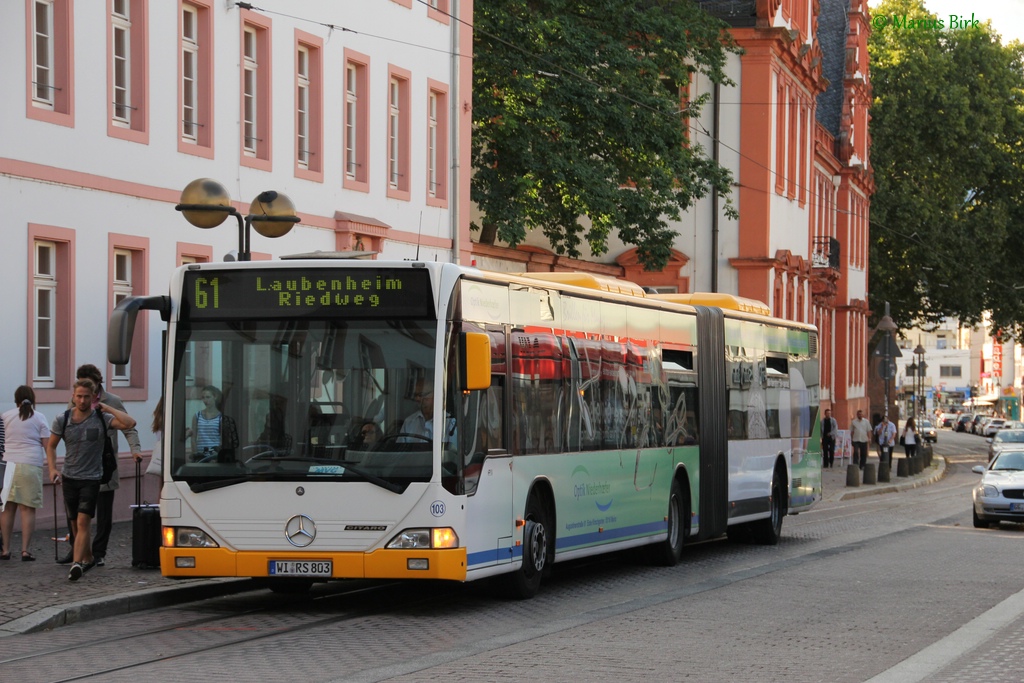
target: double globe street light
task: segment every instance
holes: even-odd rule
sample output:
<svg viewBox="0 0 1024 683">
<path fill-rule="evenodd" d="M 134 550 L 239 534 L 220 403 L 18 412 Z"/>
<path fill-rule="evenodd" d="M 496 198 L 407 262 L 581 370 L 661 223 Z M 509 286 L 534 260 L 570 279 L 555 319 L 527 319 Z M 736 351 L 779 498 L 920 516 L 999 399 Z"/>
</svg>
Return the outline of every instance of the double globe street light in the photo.
<svg viewBox="0 0 1024 683">
<path fill-rule="evenodd" d="M 281 237 L 289 232 L 294 225 L 300 221 L 292 201 L 282 193 L 272 190 L 262 192 L 251 202 L 248 214 L 244 216 L 233 206 L 226 189 L 217 181 L 207 178 L 200 178 L 189 183 L 182 192 L 180 203 L 175 206 L 190 224 L 198 228 L 209 229 L 219 226 L 229 215 L 237 218 L 239 233 L 238 261 L 251 261 L 250 240 L 250 226 L 263 236 L 271 238 Z"/>
</svg>

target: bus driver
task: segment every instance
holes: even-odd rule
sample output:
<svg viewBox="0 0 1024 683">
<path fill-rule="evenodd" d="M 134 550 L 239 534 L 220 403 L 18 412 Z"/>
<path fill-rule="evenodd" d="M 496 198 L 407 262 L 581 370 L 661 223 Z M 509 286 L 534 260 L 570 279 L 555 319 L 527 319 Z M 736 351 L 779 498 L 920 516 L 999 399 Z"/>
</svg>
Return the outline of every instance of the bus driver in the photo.
<svg viewBox="0 0 1024 683">
<path fill-rule="evenodd" d="M 413 398 L 419 403 L 419 409 L 405 419 L 400 430 L 401 433 L 432 440 L 434 427 L 433 422 L 434 396 L 433 385 L 430 380 L 421 379 L 417 381 Z M 448 417 L 446 421 L 447 431 L 442 437 L 442 441 L 446 442 L 455 441 L 455 418 Z M 397 440 L 405 443 L 420 441 L 420 439 L 402 437 Z"/>
</svg>

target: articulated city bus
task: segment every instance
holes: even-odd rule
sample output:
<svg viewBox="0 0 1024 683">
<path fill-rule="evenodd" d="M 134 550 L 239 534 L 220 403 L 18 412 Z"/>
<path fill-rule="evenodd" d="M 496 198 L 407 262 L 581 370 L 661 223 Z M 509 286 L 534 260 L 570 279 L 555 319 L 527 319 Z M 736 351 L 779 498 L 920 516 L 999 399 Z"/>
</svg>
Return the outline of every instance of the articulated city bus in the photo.
<svg viewBox="0 0 1024 683">
<path fill-rule="evenodd" d="M 327 259 L 188 264 L 174 272 L 170 295 L 127 299 L 110 322 L 110 362 L 126 363 L 137 311 L 157 308 L 167 322 L 161 567 L 165 577 L 265 577 L 276 590 L 305 590 L 315 581 L 346 578 L 475 580 L 490 577 L 514 596 L 531 597 L 555 562 L 630 548 L 663 565 L 678 563 L 684 543 L 724 535 L 772 545 L 779 540 L 784 516 L 806 510 L 821 498 L 817 332 L 812 326 L 772 318 L 763 304 L 725 295 L 650 295 L 631 283 L 574 273 L 503 274 L 450 264 Z"/>
</svg>

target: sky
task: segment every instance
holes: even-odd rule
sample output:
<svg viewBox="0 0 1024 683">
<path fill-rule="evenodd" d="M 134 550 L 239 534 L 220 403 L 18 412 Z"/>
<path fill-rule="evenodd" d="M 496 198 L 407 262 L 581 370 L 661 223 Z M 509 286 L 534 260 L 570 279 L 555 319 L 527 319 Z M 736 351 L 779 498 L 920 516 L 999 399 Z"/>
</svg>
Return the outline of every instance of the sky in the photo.
<svg viewBox="0 0 1024 683">
<path fill-rule="evenodd" d="M 983 22 L 990 18 L 995 32 L 1002 36 L 1004 44 L 1016 39 L 1024 42 L 1024 0 L 923 0 L 927 9 L 948 23 L 948 16 L 953 15 L 970 17 L 973 12 L 975 17 Z M 869 5 L 873 8 L 879 4 L 879 0 L 869 0 Z"/>
</svg>

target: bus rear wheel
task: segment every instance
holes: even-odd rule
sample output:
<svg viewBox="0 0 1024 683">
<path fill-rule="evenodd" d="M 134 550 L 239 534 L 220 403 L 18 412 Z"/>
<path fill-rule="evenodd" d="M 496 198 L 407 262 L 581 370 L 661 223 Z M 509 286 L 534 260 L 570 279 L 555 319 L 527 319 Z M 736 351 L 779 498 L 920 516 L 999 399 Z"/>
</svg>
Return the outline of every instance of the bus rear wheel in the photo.
<svg viewBox="0 0 1024 683">
<path fill-rule="evenodd" d="M 668 535 L 666 540 L 652 547 L 652 558 L 655 563 L 662 566 L 675 566 L 681 558 L 685 539 L 689 534 L 690 504 L 688 492 L 684 492 L 683 488 L 678 480 L 674 480 L 670 491 L 667 520 L 668 528 Z"/>
<path fill-rule="evenodd" d="M 781 537 L 783 519 L 787 512 L 786 499 L 786 490 L 783 485 L 786 479 L 777 469 L 772 479 L 770 505 L 771 513 L 768 518 L 753 523 L 750 528 L 752 539 L 755 543 L 763 545 L 776 545 Z"/>
<path fill-rule="evenodd" d="M 510 597 L 517 599 L 528 599 L 537 595 L 544 572 L 549 570 L 551 555 L 552 531 L 550 517 L 543 501 L 536 495 L 531 495 L 528 501 L 524 519 L 525 523 L 522 550 L 523 561 L 520 568 L 505 578 L 504 592 Z"/>
</svg>

